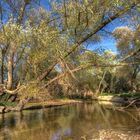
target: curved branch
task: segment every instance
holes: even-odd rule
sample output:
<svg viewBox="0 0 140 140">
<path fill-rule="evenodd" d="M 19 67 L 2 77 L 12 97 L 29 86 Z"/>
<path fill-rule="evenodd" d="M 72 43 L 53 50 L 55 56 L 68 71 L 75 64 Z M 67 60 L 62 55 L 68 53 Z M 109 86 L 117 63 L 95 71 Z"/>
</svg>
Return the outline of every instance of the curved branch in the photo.
<svg viewBox="0 0 140 140">
<path fill-rule="evenodd" d="M 21 86 L 20 87 L 20 82 L 15 90 L 9 90 L 4 86 L 6 85 L 1 84 L 0 86 L 2 86 L 3 92 L 8 93 L 6 94 L 16 95 L 18 92 Z"/>
<path fill-rule="evenodd" d="M 12 90 L 4 89 L 4 92 L 12 95 L 16 95 L 17 94 L 19 89 Z"/>
</svg>

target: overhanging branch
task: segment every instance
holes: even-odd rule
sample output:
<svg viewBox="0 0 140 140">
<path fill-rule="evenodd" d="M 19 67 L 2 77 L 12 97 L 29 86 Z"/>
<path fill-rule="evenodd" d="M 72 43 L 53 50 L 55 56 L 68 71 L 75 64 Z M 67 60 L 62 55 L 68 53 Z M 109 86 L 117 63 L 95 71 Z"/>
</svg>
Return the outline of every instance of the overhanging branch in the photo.
<svg viewBox="0 0 140 140">
<path fill-rule="evenodd" d="M 115 14 L 104 21 L 94 30 L 87 35 L 75 44 L 72 48 L 63 58 L 64 59 L 66 58 L 74 52 L 79 46 L 90 38 L 102 29 L 111 22 L 121 16 L 128 12 L 129 10 L 133 9 L 136 5 L 137 4 L 132 4 L 131 6 L 124 9 L 125 10 L 120 10 Z M 42 81 L 45 77 L 49 75 L 50 73 L 59 62 L 59 60 L 56 61 L 46 70 L 41 74 L 43 75 L 40 75 L 37 79 L 37 80 Z"/>
</svg>

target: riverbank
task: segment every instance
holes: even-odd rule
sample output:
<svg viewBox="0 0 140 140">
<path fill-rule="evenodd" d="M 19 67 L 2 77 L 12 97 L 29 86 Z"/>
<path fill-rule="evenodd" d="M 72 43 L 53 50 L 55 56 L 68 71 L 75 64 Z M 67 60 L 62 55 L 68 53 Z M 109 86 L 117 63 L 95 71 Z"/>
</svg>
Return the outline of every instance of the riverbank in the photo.
<svg viewBox="0 0 140 140">
<path fill-rule="evenodd" d="M 39 109 L 51 107 L 66 105 L 70 104 L 83 103 L 81 102 L 89 100 L 91 101 L 95 101 L 95 100 L 99 102 L 99 104 L 112 106 L 116 106 L 117 105 L 126 107 L 135 106 L 140 107 L 140 94 L 128 94 L 124 93 L 126 94 L 117 94 L 111 95 L 107 94 L 105 95 L 101 95 L 97 97 L 95 97 L 88 99 L 66 99 L 56 99 L 48 100 L 43 102 L 39 102 L 33 101 L 35 102 L 29 102 L 24 106 L 23 110 L 28 110 Z M 14 110 L 17 104 L 16 102 L 4 102 L 0 103 L 0 113 L 6 113 L 10 111 Z"/>
<path fill-rule="evenodd" d="M 132 97 L 128 96 L 128 98 L 125 94 L 125 96 L 111 95 L 107 95 L 109 96 L 99 96 L 92 99 L 80 99 L 82 100 L 74 99 L 57 99 L 49 100 L 45 102 L 36 102 L 32 103 L 30 102 L 27 104 L 25 106 L 23 110 L 28 110 L 39 109 L 51 107 L 66 105 L 73 104 L 81 103 L 85 101 L 98 101 L 100 105 L 101 104 L 106 105 L 106 104 L 112 106 L 123 106 L 127 107 L 135 105 L 138 106 L 140 106 L 140 99 L 137 99 L 137 97 Z"/>
<path fill-rule="evenodd" d="M 92 99 L 97 100 L 102 104 L 105 104 L 103 103 L 113 105 L 117 103 L 118 104 L 125 106 L 132 106 L 134 105 L 140 107 L 140 95 L 139 93 L 135 94 L 126 93 L 122 94 L 117 94 L 111 95 L 107 94 L 105 95 L 101 95 Z"/>
<path fill-rule="evenodd" d="M 83 102 L 79 100 L 69 99 L 57 99 L 53 100 L 49 100 L 45 102 L 31 103 L 26 104 L 23 110 L 38 109 L 52 107 L 60 106 L 65 105 L 74 104 L 78 103 L 82 103 Z"/>
<path fill-rule="evenodd" d="M 43 102 L 30 102 L 25 105 L 23 109 L 24 110 L 28 110 L 39 109 L 53 107 L 65 105 L 80 103 L 81 103 L 83 102 L 79 100 L 69 99 L 52 99 L 54 100 L 50 100 Z M 10 104 L 12 103 L 7 104 L 9 105 L 1 105 L 0 108 L 0 112 L 1 114 L 9 112 L 8 110 L 7 112 L 8 108 L 12 108 L 16 107 L 16 103 L 12 104 L 12 107 Z"/>
</svg>

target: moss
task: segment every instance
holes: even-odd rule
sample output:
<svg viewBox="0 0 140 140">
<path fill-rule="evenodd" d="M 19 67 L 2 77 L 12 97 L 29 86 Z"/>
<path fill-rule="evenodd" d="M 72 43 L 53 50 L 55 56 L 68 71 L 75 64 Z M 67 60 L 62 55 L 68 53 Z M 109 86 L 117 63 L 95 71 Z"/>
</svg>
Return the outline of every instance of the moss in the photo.
<svg viewBox="0 0 140 140">
<path fill-rule="evenodd" d="M 18 104 L 15 102 L 0 102 L 0 106 L 7 106 L 14 107 Z"/>
<path fill-rule="evenodd" d="M 122 93 L 124 94 L 120 94 L 117 96 L 124 97 L 140 97 L 140 93 Z"/>
</svg>

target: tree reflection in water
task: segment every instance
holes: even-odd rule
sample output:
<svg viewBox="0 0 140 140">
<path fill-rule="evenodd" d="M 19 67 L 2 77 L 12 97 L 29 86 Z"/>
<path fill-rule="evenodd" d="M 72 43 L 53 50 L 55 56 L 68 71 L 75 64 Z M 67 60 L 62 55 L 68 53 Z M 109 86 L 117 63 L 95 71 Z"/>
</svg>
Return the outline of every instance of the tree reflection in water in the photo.
<svg viewBox="0 0 140 140">
<path fill-rule="evenodd" d="M 5 114 L 0 116 L 0 139 L 13 140 L 28 140 L 26 139 L 33 140 L 76 140 L 84 139 L 88 140 L 95 139 L 101 137 L 101 132 L 105 131 L 107 132 L 111 130 L 117 132 L 127 133 L 128 132 L 134 132 L 136 129 L 139 130 L 140 120 L 140 118 L 137 111 L 133 109 L 129 109 L 126 111 L 114 110 L 110 108 L 100 105 L 96 102 L 97 103 L 86 103 L 74 105 L 67 105 L 62 107 L 58 107 L 39 110 L 25 111 L 21 113 L 11 113 Z"/>
</svg>

